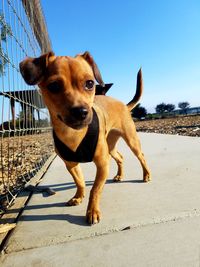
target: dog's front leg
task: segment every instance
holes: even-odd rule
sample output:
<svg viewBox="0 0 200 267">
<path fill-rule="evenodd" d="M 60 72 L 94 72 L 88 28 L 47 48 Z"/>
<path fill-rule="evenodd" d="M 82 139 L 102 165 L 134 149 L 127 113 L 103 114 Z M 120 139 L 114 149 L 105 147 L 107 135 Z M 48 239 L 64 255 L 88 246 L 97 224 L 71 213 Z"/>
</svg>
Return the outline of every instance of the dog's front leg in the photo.
<svg viewBox="0 0 200 267">
<path fill-rule="evenodd" d="M 99 222 L 101 217 L 101 215 L 99 207 L 100 197 L 106 180 L 109 172 L 109 162 L 110 158 L 109 155 L 105 156 L 102 155 L 101 159 L 100 159 L 96 162 L 95 162 L 97 169 L 97 171 L 95 181 L 90 193 L 90 196 L 87 211 L 86 215 L 86 219 L 89 224 L 95 224 Z"/>
<path fill-rule="evenodd" d="M 76 182 L 77 189 L 76 193 L 73 198 L 68 201 L 67 204 L 68 206 L 72 206 L 79 205 L 82 201 L 85 195 L 85 183 L 83 175 L 79 164 L 74 162 L 69 162 L 65 161 L 66 166 L 68 170 L 72 176 L 74 180 L 75 184 Z"/>
</svg>

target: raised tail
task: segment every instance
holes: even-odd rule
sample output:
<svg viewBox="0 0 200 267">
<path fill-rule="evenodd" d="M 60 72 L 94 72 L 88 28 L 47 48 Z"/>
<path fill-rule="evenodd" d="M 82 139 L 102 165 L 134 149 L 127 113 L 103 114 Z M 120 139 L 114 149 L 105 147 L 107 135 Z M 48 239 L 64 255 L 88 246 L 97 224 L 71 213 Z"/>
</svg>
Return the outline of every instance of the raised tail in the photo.
<svg viewBox="0 0 200 267">
<path fill-rule="evenodd" d="M 141 68 L 138 72 L 137 77 L 136 92 L 133 98 L 127 105 L 127 106 L 130 112 L 135 106 L 136 106 L 142 95 L 143 89 L 142 71 Z"/>
</svg>

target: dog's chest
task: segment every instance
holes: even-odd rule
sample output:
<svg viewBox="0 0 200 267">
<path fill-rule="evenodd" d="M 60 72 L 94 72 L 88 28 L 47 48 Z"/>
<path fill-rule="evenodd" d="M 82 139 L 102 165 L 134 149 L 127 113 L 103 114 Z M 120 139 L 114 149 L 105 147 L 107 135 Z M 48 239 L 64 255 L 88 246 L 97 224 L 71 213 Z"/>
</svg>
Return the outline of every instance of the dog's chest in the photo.
<svg viewBox="0 0 200 267">
<path fill-rule="evenodd" d="M 91 124 L 89 124 L 87 132 L 85 136 L 75 152 L 73 151 L 67 146 L 56 136 L 55 131 L 53 131 L 54 144 L 59 154 L 64 160 L 68 161 L 84 163 L 85 162 L 91 162 L 93 159 L 96 148 L 99 135 L 99 120 L 97 115 L 94 109 L 93 110 L 93 118 Z"/>
</svg>

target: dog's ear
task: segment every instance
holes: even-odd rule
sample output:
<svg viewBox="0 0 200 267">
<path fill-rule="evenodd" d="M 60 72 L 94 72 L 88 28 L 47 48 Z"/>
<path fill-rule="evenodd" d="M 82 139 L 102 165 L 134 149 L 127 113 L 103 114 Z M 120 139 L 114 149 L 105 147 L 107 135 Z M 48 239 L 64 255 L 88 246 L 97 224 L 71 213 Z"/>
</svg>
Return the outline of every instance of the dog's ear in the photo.
<svg viewBox="0 0 200 267">
<path fill-rule="evenodd" d="M 55 56 L 53 52 L 49 52 L 37 58 L 34 58 L 28 57 L 19 64 L 20 71 L 25 81 L 28 85 L 33 85 L 37 84 L 41 82 L 43 77 L 44 77 L 45 72 L 48 65 L 49 59 L 51 56 Z"/>
<path fill-rule="evenodd" d="M 94 75 L 94 76 L 96 80 L 100 85 L 104 87 L 105 85 L 103 81 L 99 70 L 96 63 L 95 62 L 89 52 L 86 51 L 85 53 L 81 55 L 88 63 L 92 68 Z"/>
</svg>

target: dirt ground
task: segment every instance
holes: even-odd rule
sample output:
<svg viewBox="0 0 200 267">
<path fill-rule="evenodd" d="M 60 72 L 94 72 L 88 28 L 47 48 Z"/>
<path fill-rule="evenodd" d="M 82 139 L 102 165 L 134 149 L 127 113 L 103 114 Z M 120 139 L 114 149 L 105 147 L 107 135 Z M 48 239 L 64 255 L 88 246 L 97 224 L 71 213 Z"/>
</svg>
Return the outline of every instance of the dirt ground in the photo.
<svg viewBox="0 0 200 267">
<path fill-rule="evenodd" d="M 150 132 L 166 134 L 182 135 L 187 136 L 196 136 L 200 137 L 200 115 L 191 115 L 189 116 L 180 116 L 173 118 L 168 118 L 151 120 L 137 121 L 135 122 L 137 130 L 137 131 L 146 132 Z"/>
<path fill-rule="evenodd" d="M 11 192 L 10 196 L 19 190 L 23 185 L 35 175 L 47 159 L 52 153 L 54 149 L 51 134 L 51 130 L 46 132 L 37 134 L 11 137 L 0 138 L 0 210 L 3 208 L 1 207 L 7 204 L 5 201 L 7 192 Z"/>
</svg>

